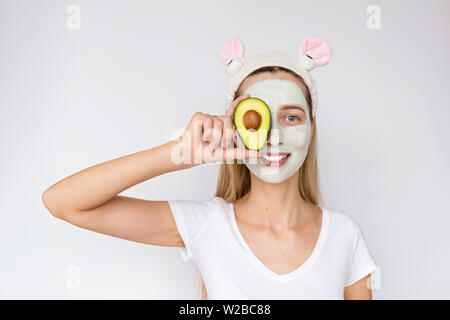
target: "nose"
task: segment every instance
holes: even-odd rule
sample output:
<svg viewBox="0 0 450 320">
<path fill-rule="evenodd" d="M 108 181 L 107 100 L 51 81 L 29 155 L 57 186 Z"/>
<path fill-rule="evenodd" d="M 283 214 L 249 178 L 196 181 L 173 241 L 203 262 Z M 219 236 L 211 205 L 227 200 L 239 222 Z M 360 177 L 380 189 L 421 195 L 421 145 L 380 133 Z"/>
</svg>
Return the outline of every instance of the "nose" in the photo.
<svg viewBox="0 0 450 320">
<path fill-rule="evenodd" d="M 282 144 L 281 140 L 280 142 L 279 132 L 278 128 L 274 128 L 270 130 L 269 131 L 267 139 L 267 145 L 270 146 L 277 146 Z"/>
</svg>

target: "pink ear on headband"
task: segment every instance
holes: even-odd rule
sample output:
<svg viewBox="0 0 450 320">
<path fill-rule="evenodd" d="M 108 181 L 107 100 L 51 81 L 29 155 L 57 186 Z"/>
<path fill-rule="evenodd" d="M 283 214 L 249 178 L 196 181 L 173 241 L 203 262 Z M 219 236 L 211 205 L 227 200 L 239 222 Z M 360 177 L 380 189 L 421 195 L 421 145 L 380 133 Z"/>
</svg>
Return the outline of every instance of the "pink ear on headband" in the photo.
<svg viewBox="0 0 450 320">
<path fill-rule="evenodd" d="M 332 54 L 331 48 L 326 40 L 320 37 L 310 36 L 303 40 L 300 46 L 300 53 L 308 56 L 314 60 L 316 66 L 321 66 L 325 65 L 330 61 Z"/>
<path fill-rule="evenodd" d="M 242 58 L 244 54 L 244 46 L 242 41 L 237 37 L 235 37 L 222 45 L 218 53 L 219 57 L 220 60 L 226 65 L 230 64 L 231 61 L 236 58 Z"/>
</svg>

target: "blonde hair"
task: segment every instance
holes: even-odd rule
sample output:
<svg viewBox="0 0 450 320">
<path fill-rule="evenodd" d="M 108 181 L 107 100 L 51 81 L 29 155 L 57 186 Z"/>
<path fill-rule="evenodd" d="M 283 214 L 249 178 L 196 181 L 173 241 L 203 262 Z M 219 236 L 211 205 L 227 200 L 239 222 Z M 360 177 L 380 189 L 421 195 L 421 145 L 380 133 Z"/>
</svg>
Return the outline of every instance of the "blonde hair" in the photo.
<svg viewBox="0 0 450 320">
<path fill-rule="evenodd" d="M 310 117 L 314 123 L 311 142 L 304 162 L 299 170 L 299 180 L 298 187 L 301 197 L 310 204 L 318 205 L 321 200 L 320 197 L 319 178 L 317 158 L 317 144 L 315 119 L 312 118 L 311 103 L 311 96 L 309 91 L 301 76 L 290 70 L 279 66 L 270 66 L 260 68 L 254 71 L 247 76 L 248 77 L 265 72 L 275 73 L 280 72 L 286 72 L 294 76 L 300 81 L 302 90 L 305 96 L 307 102 L 310 107 L 309 112 Z M 235 161 L 231 164 L 221 164 L 217 184 L 216 192 L 215 196 L 223 198 L 226 202 L 234 202 L 241 198 L 249 192 L 251 188 L 250 172 L 245 164 L 239 164 Z M 207 299 L 207 292 L 202 278 L 200 275 L 201 283 L 201 299 Z M 243 81 L 234 95 L 234 100 L 242 94 L 240 92 Z"/>
</svg>

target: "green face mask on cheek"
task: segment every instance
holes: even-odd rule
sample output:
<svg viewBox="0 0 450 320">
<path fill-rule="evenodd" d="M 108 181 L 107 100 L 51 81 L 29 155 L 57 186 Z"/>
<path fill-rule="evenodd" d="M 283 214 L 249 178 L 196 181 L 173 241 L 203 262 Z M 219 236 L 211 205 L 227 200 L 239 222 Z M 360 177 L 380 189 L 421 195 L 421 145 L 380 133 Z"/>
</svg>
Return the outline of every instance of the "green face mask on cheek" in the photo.
<svg viewBox="0 0 450 320">
<path fill-rule="evenodd" d="M 299 170 L 306 157 L 308 150 L 311 131 L 311 120 L 309 116 L 309 107 L 301 89 L 295 82 L 287 80 L 277 79 L 266 79 L 254 83 L 244 92 L 253 97 L 263 100 L 269 106 L 271 114 L 271 129 L 267 140 L 262 149 L 259 150 L 261 156 L 255 163 L 255 159 L 243 161 L 249 170 L 263 181 L 270 183 L 279 183 L 284 181 L 290 177 Z M 306 116 L 306 122 L 299 125 L 286 125 L 280 124 L 278 116 L 280 107 L 286 105 L 297 105 L 302 108 Z M 243 147 L 243 140 L 238 140 L 241 147 Z"/>
</svg>

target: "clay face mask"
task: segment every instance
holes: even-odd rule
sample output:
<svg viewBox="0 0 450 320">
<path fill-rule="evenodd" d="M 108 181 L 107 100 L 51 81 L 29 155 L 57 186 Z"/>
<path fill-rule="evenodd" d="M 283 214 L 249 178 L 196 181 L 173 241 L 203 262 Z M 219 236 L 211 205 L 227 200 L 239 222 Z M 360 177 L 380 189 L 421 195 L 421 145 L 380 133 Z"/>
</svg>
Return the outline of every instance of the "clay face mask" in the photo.
<svg viewBox="0 0 450 320">
<path fill-rule="evenodd" d="M 277 79 L 266 79 L 254 83 L 244 92 L 253 97 L 263 100 L 269 106 L 271 114 L 271 128 L 268 139 L 260 151 L 261 157 L 256 160 L 254 159 L 245 160 L 244 162 L 251 172 L 264 181 L 270 183 L 279 183 L 284 181 L 297 172 L 305 160 L 308 150 L 311 131 L 311 120 L 309 116 L 309 107 L 301 89 L 295 82 L 287 80 Z M 303 110 L 305 121 L 301 124 L 294 125 L 293 119 L 296 119 L 290 115 L 297 115 L 298 111 L 289 112 L 290 108 L 298 106 Z M 238 139 L 240 147 L 244 147 L 242 140 Z"/>
</svg>

